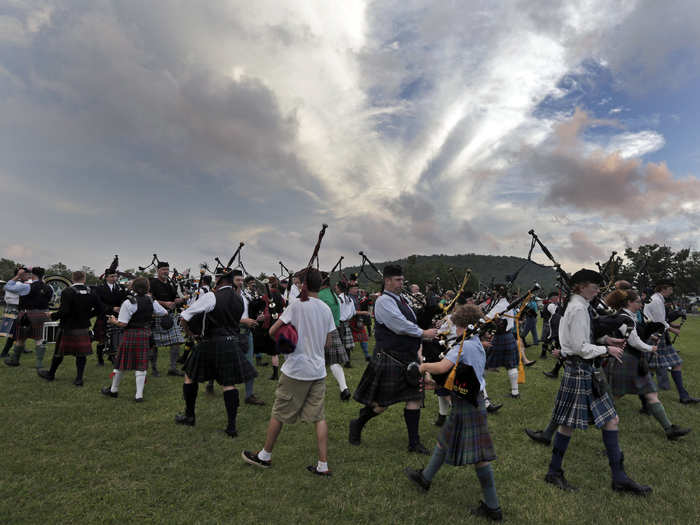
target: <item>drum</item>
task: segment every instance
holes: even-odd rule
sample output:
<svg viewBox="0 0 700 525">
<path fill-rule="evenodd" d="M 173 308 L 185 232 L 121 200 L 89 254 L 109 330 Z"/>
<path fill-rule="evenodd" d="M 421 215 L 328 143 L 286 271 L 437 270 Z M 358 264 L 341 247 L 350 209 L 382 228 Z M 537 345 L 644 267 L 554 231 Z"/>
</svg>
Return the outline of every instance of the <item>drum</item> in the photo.
<svg viewBox="0 0 700 525">
<path fill-rule="evenodd" d="M 45 277 L 44 281 L 53 291 L 53 296 L 50 302 L 49 307 L 50 310 L 58 310 L 60 306 L 60 300 L 61 294 L 64 290 L 72 285 L 71 281 L 64 277 L 56 275 Z"/>
<path fill-rule="evenodd" d="M 43 333 L 42 338 L 46 344 L 51 343 L 57 343 L 57 336 L 59 328 L 59 321 L 50 321 L 44 323 L 43 328 Z"/>
</svg>

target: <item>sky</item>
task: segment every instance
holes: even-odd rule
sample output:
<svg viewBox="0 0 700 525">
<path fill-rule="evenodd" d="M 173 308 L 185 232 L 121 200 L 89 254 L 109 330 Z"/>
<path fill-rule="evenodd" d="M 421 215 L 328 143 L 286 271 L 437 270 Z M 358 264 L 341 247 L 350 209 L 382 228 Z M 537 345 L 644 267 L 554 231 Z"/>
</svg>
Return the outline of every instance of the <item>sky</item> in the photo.
<svg viewBox="0 0 700 525">
<path fill-rule="evenodd" d="M 329 224 L 320 254 L 321 267 L 329 269 L 342 254 L 346 266 L 360 263 L 360 249 L 377 262 L 417 254 L 480 253 L 527 256 L 531 227 L 569 271 L 606 259 L 610 252 L 651 242 L 696 249 L 700 214 L 700 1 L 614 1 L 344 1 L 312 0 L 202 1 L 6 0 L 0 4 L 0 186 L 2 190 L 0 256 L 39 266 L 61 261 L 71 267 L 89 266 L 100 271 L 119 253 L 123 269 L 148 264 L 154 252 L 180 270 L 229 256 L 244 241 L 243 262 L 252 273 L 279 271 L 278 260 L 295 269 L 307 264 L 322 222 Z"/>
</svg>

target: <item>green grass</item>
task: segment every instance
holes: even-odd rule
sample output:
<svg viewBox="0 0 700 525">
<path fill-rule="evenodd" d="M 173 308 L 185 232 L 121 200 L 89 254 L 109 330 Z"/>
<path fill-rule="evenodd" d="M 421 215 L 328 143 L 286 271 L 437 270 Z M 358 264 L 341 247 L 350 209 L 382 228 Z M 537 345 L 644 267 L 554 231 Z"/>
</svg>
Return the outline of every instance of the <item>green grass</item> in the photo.
<svg viewBox="0 0 700 525">
<path fill-rule="evenodd" d="M 73 387 L 74 360 L 67 357 L 52 384 L 36 377 L 33 354 L 26 354 L 19 369 L 0 365 L 0 434 L 4 448 L 0 458 L 0 520 L 4 523 L 120 523 L 140 521 L 171 523 L 458 523 L 471 521 L 468 510 L 480 501 L 480 488 L 472 467 L 442 467 L 428 495 L 417 492 L 402 474 L 404 466 L 422 466 L 427 458 L 408 454 L 401 404 L 369 423 L 360 448 L 347 444 L 347 425 L 360 406 L 354 402 L 340 403 L 336 382 L 329 376 L 326 409 L 330 432 L 330 466 L 335 474 L 330 480 L 311 476 L 304 468 L 317 460 L 313 426 L 300 424 L 285 427 L 273 455 L 273 469 L 263 470 L 244 464 L 239 455 L 244 448 L 256 450 L 262 446 L 275 384 L 268 379 L 270 367 L 261 368 L 255 391 L 269 403 L 264 407 L 241 406 L 238 438 L 234 440 L 216 432 L 226 425 L 220 387 L 212 397 L 199 390 L 196 428 L 175 426 L 172 416 L 183 408 L 180 378 L 149 378 L 143 404 L 133 404 L 134 374 L 126 373 L 118 400 L 100 396 L 99 387 L 109 384 L 109 367 L 98 368 L 94 357 L 89 358 L 84 388 Z M 522 400 L 507 399 L 508 383 L 504 370 L 487 376 L 489 396 L 506 404 L 489 422 L 498 457 L 494 465 L 499 496 L 507 520 L 512 523 L 700 523 L 700 509 L 694 496 L 700 479 L 697 456 L 700 433 L 700 406 L 680 406 L 675 389 L 661 396 L 672 422 L 695 428 L 690 435 L 677 442 L 668 442 L 655 420 L 638 414 L 639 400 L 628 396 L 620 402 L 621 440 L 628 472 L 637 480 L 652 485 L 655 493 L 646 500 L 613 493 L 599 431 L 576 432 L 563 463 L 568 479 L 582 489 L 578 494 L 563 493 L 543 482 L 551 450 L 531 442 L 522 431 L 527 426 L 542 428 L 547 422 L 559 383 L 543 377 L 541 371 L 553 365 L 551 358 L 527 370 L 527 383 L 521 387 Z M 688 321 L 676 346 L 682 351 L 686 384 L 691 392 L 700 396 L 700 353 L 696 344 L 700 335 L 700 318 Z M 429 392 L 421 421 L 422 442 L 432 449 L 438 430 L 433 424 L 437 410 L 436 397 Z M 364 367 L 359 346 L 353 355 L 354 368 L 346 371 L 350 388 L 357 384 Z M 166 369 L 167 354 L 161 351 L 161 368 Z M 530 358 L 540 351 L 531 347 Z"/>
</svg>

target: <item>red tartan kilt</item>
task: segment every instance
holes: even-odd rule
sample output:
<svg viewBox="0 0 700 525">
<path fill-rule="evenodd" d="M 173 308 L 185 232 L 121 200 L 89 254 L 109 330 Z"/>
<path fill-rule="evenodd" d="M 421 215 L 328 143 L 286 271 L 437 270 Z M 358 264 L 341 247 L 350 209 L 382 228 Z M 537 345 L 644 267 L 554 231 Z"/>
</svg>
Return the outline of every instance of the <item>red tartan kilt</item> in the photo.
<svg viewBox="0 0 700 525">
<path fill-rule="evenodd" d="M 103 344 L 106 340 L 106 333 L 107 329 L 106 322 L 106 317 L 98 317 L 95 322 L 93 327 L 94 339 L 96 341 Z"/>
<path fill-rule="evenodd" d="M 37 341 L 41 340 L 43 337 L 43 329 L 44 323 L 51 320 L 47 312 L 40 310 L 30 310 L 19 313 L 15 323 L 15 338 L 18 340 L 33 339 Z M 23 329 L 21 320 L 22 316 L 26 316 L 29 320 L 31 325 L 28 330 Z"/>
<path fill-rule="evenodd" d="M 353 318 L 350 322 L 350 326 L 354 342 L 368 342 L 369 339 L 366 326 L 362 325 L 358 327 L 357 321 Z"/>
<path fill-rule="evenodd" d="M 62 355 L 73 355 L 77 356 L 82 355 L 88 355 L 92 353 L 92 345 L 88 329 L 79 329 L 75 330 L 64 330 L 61 332 L 58 353 Z"/>
<path fill-rule="evenodd" d="M 132 370 L 143 371 L 147 370 L 148 362 L 149 343 L 151 334 L 150 326 L 144 328 L 128 328 L 124 330 L 122 338 L 115 363 L 115 368 L 121 370 Z"/>
</svg>

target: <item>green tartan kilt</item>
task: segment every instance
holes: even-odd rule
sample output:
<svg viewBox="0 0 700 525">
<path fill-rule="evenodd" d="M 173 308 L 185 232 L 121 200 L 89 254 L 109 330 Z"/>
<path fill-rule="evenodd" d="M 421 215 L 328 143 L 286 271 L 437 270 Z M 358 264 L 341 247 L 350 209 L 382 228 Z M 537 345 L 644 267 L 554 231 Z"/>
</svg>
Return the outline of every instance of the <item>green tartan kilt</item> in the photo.
<svg viewBox="0 0 700 525">
<path fill-rule="evenodd" d="M 642 375 L 639 374 L 639 367 L 640 359 L 635 355 L 629 352 L 625 352 L 621 365 L 616 359 L 608 359 L 604 368 L 610 389 L 613 396 L 616 397 L 627 395 L 642 395 L 658 391 L 657 387 L 649 373 Z"/>
<path fill-rule="evenodd" d="M 459 466 L 495 460 L 496 458 L 493 442 L 487 426 L 487 414 L 483 394 L 480 394 L 478 400 L 478 408 L 468 401 L 452 394 L 452 409 L 438 437 L 438 443 L 446 452 L 445 462 L 450 465 Z"/>
<path fill-rule="evenodd" d="M 353 396 L 357 402 L 367 405 L 375 403 L 384 407 L 404 401 L 422 401 L 424 395 L 419 388 L 408 385 L 405 376 L 407 363 L 417 359 L 417 353 L 403 365 L 386 356 L 383 352 L 377 351 L 367 366 Z"/>
<path fill-rule="evenodd" d="M 187 359 L 183 369 L 189 378 L 196 382 L 206 382 L 210 380 L 215 380 L 222 386 L 232 386 L 246 382 L 256 377 L 258 373 L 246 358 L 239 345 L 239 335 L 217 338 L 205 340 L 197 344 Z"/>
</svg>

